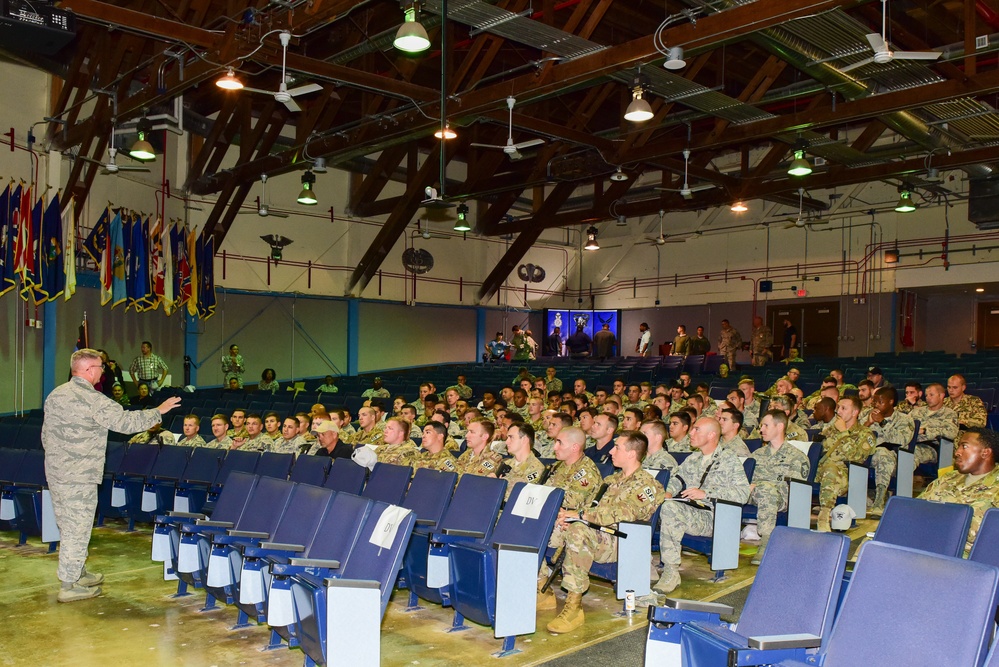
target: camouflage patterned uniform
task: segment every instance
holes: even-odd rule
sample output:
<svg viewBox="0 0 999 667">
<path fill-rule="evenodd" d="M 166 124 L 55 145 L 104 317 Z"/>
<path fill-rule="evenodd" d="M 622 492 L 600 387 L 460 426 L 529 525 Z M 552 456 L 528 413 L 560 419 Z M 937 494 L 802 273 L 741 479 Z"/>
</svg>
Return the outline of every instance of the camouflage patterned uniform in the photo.
<svg viewBox="0 0 999 667">
<path fill-rule="evenodd" d="M 789 487 L 784 478 L 789 477 L 806 480 L 810 469 L 808 457 L 796 447 L 785 442 L 776 451 L 768 444 L 764 444 L 751 455 L 757 461 L 753 476 L 753 488 L 750 495 L 749 503 L 757 506 L 757 520 L 758 532 L 764 545 L 775 527 L 778 513 L 787 509 Z"/>
<path fill-rule="evenodd" d="M 425 450 L 420 450 L 412 463 L 413 469 L 426 468 L 438 471 L 447 472 L 459 472 L 454 455 L 446 448 L 435 454 Z"/>
<path fill-rule="evenodd" d="M 309 445 L 301 435 L 296 435 L 295 437 L 289 440 L 282 438 L 274 442 L 270 451 L 276 453 L 291 453 L 297 455 L 303 446 L 304 445 Z"/>
<path fill-rule="evenodd" d="M 80 578 L 85 564 L 97 503 L 97 488 L 102 479 L 105 462 L 108 430 L 125 433 L 144 431 L 161 422 L 161 414 L 155 409 L 128 411 L 80 377 L 72 377 L 69 381 L 53 390 L 45 400 L 41 439 L 45 454 L 45 471 L 61 541 L 57 577 L 64 583 L 76 583 Z"/>
<path fill-rule="evenodd" d="M 731 440 L 725 441 L 720 441 L 719 446 L 722 448 L 730 450 L 738 456 L 743 457 L 748 457 L 752 455 L 748 447 L 741 437 L 735 435 Z"/>
<path fill-rule="evenodd" d="M 480 455 L 475 455 L 471 449 L 468 449 L 458 457 L 458 467 L 461 474 L 470 474 L 484 476 L 492 475 L 496 473 L 502 461 L 502 456 L 485 447 Z"/>
<path fill-rule="evenodd" d="M 227 435 L 221 438 L 217 438 L 210 441 L 205 444 L 204 447 L 211 448 L 228 450 L 232 448 L 233 442 L 232 438 Z"/>
<path fill-rule="evenodd" d="M 669 452 L 675 452 L 679 453 L 690 452 L 691 450 L 689 434 L 683 437 L 680 441 L 676 441 L 672 438 L 668 438 L 664 443 L 663 447 Z"/>
<path fill-rule="evenodd" d="M 553 464 L 552 471 L 544 485 L 560 488 L 564 490 L 563 508 L 575 511 L 589 507 L 593 499 L 599 491 L 603 481 L 600 473 L 594 462 L 586 456 L 581 456 L 580 460 L 570 466 L 558 460 Z"/>
<path fill-rule="evenodd" d="M 862 407 L 860 412 L 858 416 L 858 422 L 862 424 L 866 423 L 871 414 L 873 410 L 873 404 Z"/>
<path fill-rule="evenodd" d="M 649 470 L 670 470 L 671 472 L 677 469 L 679 465 L 665 447 L 652 454 L 648 454 L 642 462 L 642 468 Z"/>
<path fill-rule="evenodd" d="M 195 434 L 192 438 L 184 437 L 179 440 L 175 444 L 179 446 L 198 447 L 205 447 L 206 443 L 200 434 Z"/>
<path fill-rule="evenodd" d="M 829 436 L 823 443 L 824 454 L 819 463 L 815 481 L 820 484 L 820 504 L 822 508 L 832 509 L 837 499 L 848 490 L 848 462 L 863 463 L 871 453 L 875 445 L 875 437 L 871 430 L 858 421 L 853 427 L 845 431 L 838 431 Z"/>
<path fill-rule="evenodd" d="M 473 393 L 472 388 L 467 385 L 463 385 L 465 386 L 455 384 L 445 389 L 445 393 L 452 389 L 456 391 L 461 398 L 467 400 L 471 398 Z"/>
<path fill-rule="evenodd" d="M 528 409 L 526 405 L 519 407 L 511 404 L 507 409 L 507 413 L 514 413 L 518 414 L 523 417 L 525 422 L 529 422 L 529 416 Z"/>
<path fill-rule="evenodd" d="M 249 436 L 247 430 L 244 426 L 238 430 L 230 428 L 227 432 L 227 436 L 231 439 L 240 438 L 248 438 Z"/>
<path fill-rule="evenodd" d="M 789 420 L 787 426 L 785 436 L 786 440 L 804 441 L 806 442 L 810 441 L 807 431 L 795 422 Z M 757 425 L 748 436 L 748 439 L 761 439 L 761 434 Z"/>
<path fill-rule="evenodd" d="M 357 431 L 346 436 L 341 432 L 340 440 L 354 446 L 359 445 L 380 445 L 384 434 L 382 429 L 378 429 L 376 425 L 367 431 Z"/>
<path fill-rule="evenodd" d="M 914 409 L 910 414 L 913 419 L 919 421 L 921 434 L 918 438 L 918 442 L 926 442 L 944 438 L 952 441 L 957 441 L 959 435 L 958 416 L 952 409 L 943 406 L 936 411 L 932 411 L 925 405 Z M 934 458 L 929 460 L 935 460 L 935 452 Z"/>
<path fill-rule="evenodd" d="M 750 402 L 745 404 L 743 412 L 744 421 L 743 428 L 747 433 L 753 431 L 757 426 L 760 420 L 760 412 L 762 404 L 760 399 L 754 394 L 754 399 Z"/>
<path fill-rule="evenodd" d="M 678 497 L 683 488 L 699 488 L 706 492 L 708 499 L 719 499 L 745 504 L 749 496 L 749 483 L 742 463 L 735 453 L 717 446 L 711 455 L 705 456 L 699 451 L 692 452 L 671 477 L 666 489 L 672 497 Z M 682 500 L 669 500 L 663 504 L 660 514 L 660 552 L 663 563 L 674 568 L 680 564 L 681 540 L 685 533 L 702 536 L 710 535 L 713 529 L 713 519 L 714 507 L 708 501 L 704 510 Z"/>
<path fill-rule="evenodd" d="M 507 480 L 507 485 L 505 499 L 508 500 L 515 484 L 518 482 L 535 483 L 540 479 L 545 470 L 545 466 L 533 454 L 529 454 L 525 461 L 521 463 L 512 458 L 505 461 L 510 467 L 508 472 L 501 477 Z"/>
<path fill-rule="evenodd" d="M 919 400 L 916 405 L 913 405 L 904 399 L 900 404 L 896 406 L 895 410 L 907 414 L 911 414 L 913 410 L 926 406 L 926 402 L 922 400 Z"/>
<path fill-rule="evenodd" d="M 678 412 L 686 406 L 686 399 L 680 399 L 672 401 L 666 417 L 670 416 Z"/>
<path fill-rule="evenodd" d="M 136 434 L 128 440 L 128 444 L 148 444 L 150 443 L 162 445 L 167 444 L 172 445 L 176 444 L 176 438 L 172 432 L 162 430 L 155 433 L 151 433 L 147 430 Z"/>
<path fill-rule="evenodd" d="M 271 450 L 273 442 L 265 433 L 259 433 L 256 437 L 247 439 L 239 449 L 243 451 L 252 451 L 267 452 Z"/>
<path fill-rule="evenodd" d="M 966 555 L 974 542 L 985 511 L 992 507 L 999 507 L 999 466 L 984 476 L 969 482 L 969 476 L 954 470 L 931 482 L 919 497 L 921 499 L 970 505 L 973 509 L 973 516 L 965 550 Z"/>
<path fill-rule="evenodd" d="M 607 478 L 608 487 L 598 506 L 582 511 L 582 518 L 602 526 L 614 526 L 623 521 L 647 521 L 665 497 L 664 488 L 647 472 L 639 468 L 629 477 L 624 477 L 622 472 L 617 472 Z M 589 570 L 594 562 L 613 562 L 617 556 L 617 538 L 589 527 L 579 522 L 573 522 L 563 529 L 556 525 L 549 543 L 550 547 L 558 548 L 564 546 L 566 553 L 563 569 L 562 586 L 571 593 L 583 593 L 589 588 Z M 548 576 L 548 565 L 543 564 L 540 575 L 544 577 Z"/>
<path fill-rule="evenodd" d="M 752 330 L 751 337 L 752 366 L 764 366 L 772 357 L 769 347 L 773 344 L 773 337 L 771 329 L 767 326 L 763 325 Z"/>
<path fill-rule="evenodd" d="M 420 451 L 412 440 L 407 439 L 406 441 L 395 445 L 382 444 L 376 447 L 375 451 L 378 462 L 395 465 L 407 466 L 411 466 L 418 456 Z"/>
<path fill-rule="evenodd" d="M 538 458 L 554 458 L 554 440 L 548 436 L 546 432 L 542 431 L 537 431 L 534 444 L 534 449 L 538 454 Z"/>
<path fill-rule="evenodd" d="M 713 399 L 709 398 L 704 398 L 704 408 L 700 416 L 705 416 L 712 417 L 716 416 L 718 408 L 717 403 Z"/>
<path fill-rule="evenodd" d="M 966 393 L 959 401 L 955 402 L 949 397 L 945 398 L 944 402 L 944 406 L 953 410 L 957 413 L 959 426 L 963 430 L 969 427 L 982 427 L 986 426 L 987 416 L 985 406 L 980 398 Z"/>
<path fill-rule="evenodd" d="M 718 345 L 718 354 L 724 358 L 728 364 L 730 368 L 735 368 L 736 354 L 743 343 L 740 333 L 735 328 L 730 326 L 728 329 L 722 329 L 719 334 Z"/>
<path fill-rule="evenodd" d="M 888 444 L 903 446 L 907 445 L 912 439 L 915 429 L 913 418 L 909 415 L 895 410 L 890 417 L 885 418 L 882 423 L 872 423 L 870 429 L 875 437 L 877 445 Z M 872 454 L 872 463 L 875 473 L 875 486 L 887 489 L 891 478 L 897 468 L 897 452 L 895 448 L 876 446 Z"/>
</svg>

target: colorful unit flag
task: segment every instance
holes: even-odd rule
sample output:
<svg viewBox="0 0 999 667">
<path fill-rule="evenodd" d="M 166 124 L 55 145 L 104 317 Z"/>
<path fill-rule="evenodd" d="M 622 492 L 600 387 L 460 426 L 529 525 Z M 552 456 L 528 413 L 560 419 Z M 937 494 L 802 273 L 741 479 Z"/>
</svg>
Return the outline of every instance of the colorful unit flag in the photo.
<svg viewBox="0 0 999 667">
<path fill-rule="evenodd" d="M 214 235 L 208 234 L 202 234 L 198 240 L 198 250 L 200 273 L 200 284 L 198 306 L 198 314 L 201 319 L 207 319 L 215 313 L 216 301 L 214 278 L 214 252 L 215 242 Z"/>
<path fill-rule="evenodd" d="M 35 287 L 37 303 L 41 303 L 50 299 L 54 299 L 61 295 L 65 288 L 66 279 L 63 252 L 63 223 L 59 198 L 57 194 L 51 200 L 42 217 L 42 225 L 38 245 L 38 268 L 39 280 Z"/>
</svg>

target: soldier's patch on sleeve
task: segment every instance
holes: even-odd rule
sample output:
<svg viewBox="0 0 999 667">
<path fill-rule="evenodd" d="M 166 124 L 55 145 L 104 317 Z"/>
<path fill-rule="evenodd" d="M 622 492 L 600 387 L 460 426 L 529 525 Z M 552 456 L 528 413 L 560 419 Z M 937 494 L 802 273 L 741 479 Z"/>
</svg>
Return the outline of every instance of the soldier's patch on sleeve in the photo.
<svg viewBox="0 0 999 667">
<path fill-rule="evenodd" d="M 486 460 L 481 463 L 481 467 L 486 470 L 490 470 L 490 471 L 495 469 L 495 465 L 490 461 Z"/>
<path fill-rule="evenodd" d="M 587 473 L 585 469 L 581 469 L 575 473 L 572 477 L 572 481 L 579 481 L 586 477 Z"/>
<path fill-rule="evenodd" d="M 445 459 L 444 462 L 444 467 L 448 469 L 450 471 L 455 471 L 456 467 L 452 461 L 450 460 Z"/>
<path fill-rule="evenodd" d="M 527 480 L 528 482 L 532 482 L 538 478 L 540 473 L 534 472 L 527 474 Z"/>
<path fill-rule="evenodd" d="M 649 486 L 646 486 L 638 493 L 637 498 L 642 502 L 648 502 L 654 500 L 655 496 L 655 493 L 653 488 Z"/>
</svg>

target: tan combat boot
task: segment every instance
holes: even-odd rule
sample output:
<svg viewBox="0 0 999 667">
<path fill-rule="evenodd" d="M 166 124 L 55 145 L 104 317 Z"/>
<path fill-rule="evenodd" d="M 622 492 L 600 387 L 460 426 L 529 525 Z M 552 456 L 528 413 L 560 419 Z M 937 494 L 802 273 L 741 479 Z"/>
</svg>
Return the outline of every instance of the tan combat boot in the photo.
<svg viewBox="0 0 999 667">
<path fill-rule="evenodd" d="M 68 587 L 63 586 L 59 592 L 57 598 L 58 602 L 63 603 L 71 602 L 89 599 L 99 596 L 101 592 L 100 586 L 90 587 L 81 586 L 76 583 Z"/>
<path fill-rule="evenodd" d="M 674 591 L 681 584 L 681 578 L 676 565 L 665 564 L 662 574 L 658 581 L 652 587 L 657 593 L 668 594 Z"/>
<path fill-rule="evenodd" d="M 542 578 L 538 580 L 537 589 L 538 593 L 537 596 L 536 609 L 540 611 L 549 611 L 557 608 L 557 601 L 553 587 L 550 586 L 546 592 L 542 592 L 542 588 L 547 578 Z"/>
<path fill-rule="evenodd" d="M 879 517 L 883 514 L 887 495 L 887 488 L 883 486 L 877 486 L 876 488 L 875 497 L 872 506 L 869 511 L 869 514 L 873 517 Z"/>
<path fill-rule="evenodd" d="M 584 613 L 581 606 L 582 593 L 569 592 L 567 595 L 565 605 L 561 613 L 551 622 L 547 626 L 547 631 L 557 634 L 568 633 L 582 626 L 585 620 Z"/>
<path fill-rule="evenodd" d="M 94 587 L 102 584 L 104 580 L 103 574 L 97 573 L 90 573 L 83 569 L 80 578 L 77 582 L 77 585 L 85 587 Z"/>
<path fill-rule="evenodd" d="M 817 526 L 816 528 L 817 532 L 831 532 L 830 519 L 831 509 L 822 507 L 820 509 L 817 521 Z"/>
</svg>

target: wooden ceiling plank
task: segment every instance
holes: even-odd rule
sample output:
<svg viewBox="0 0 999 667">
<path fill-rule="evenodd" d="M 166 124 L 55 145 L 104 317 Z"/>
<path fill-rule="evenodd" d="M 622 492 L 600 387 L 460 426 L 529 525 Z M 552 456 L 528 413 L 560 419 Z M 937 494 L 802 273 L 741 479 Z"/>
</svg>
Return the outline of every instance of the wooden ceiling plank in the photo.
<svg viewBox="0 0 999 667">
<path fill-rule="evenodd" d="M 362 217 L 369 215 L 364 209 L 379 196 L 395 170 L 407 156 L 410 148 L 404 144 L 400 144 L 384 151 L 379 155 L 370 172 L 366 174 L 360 184 L 349 193 L 348 206 L 352 214 Z"/>
</svg>

